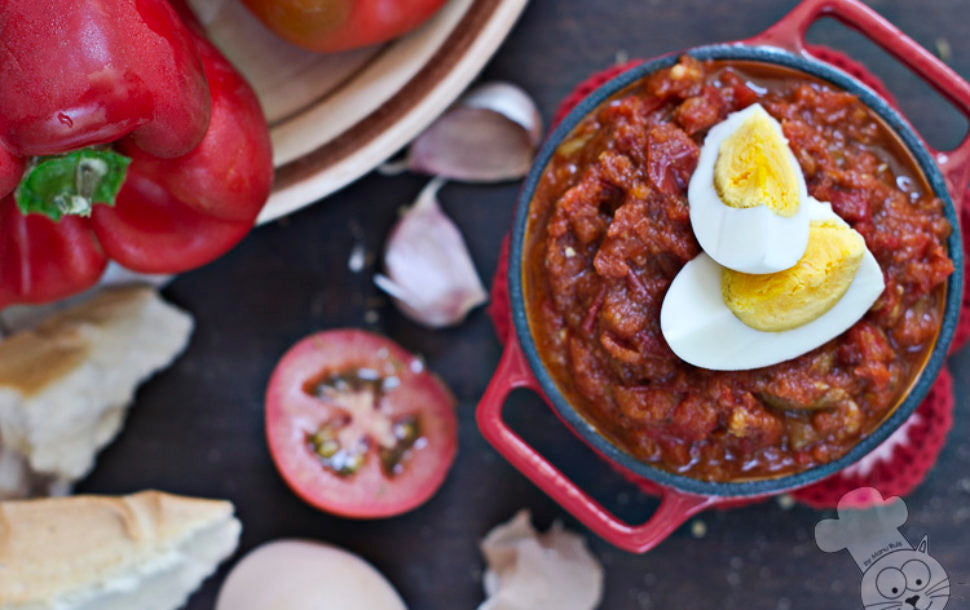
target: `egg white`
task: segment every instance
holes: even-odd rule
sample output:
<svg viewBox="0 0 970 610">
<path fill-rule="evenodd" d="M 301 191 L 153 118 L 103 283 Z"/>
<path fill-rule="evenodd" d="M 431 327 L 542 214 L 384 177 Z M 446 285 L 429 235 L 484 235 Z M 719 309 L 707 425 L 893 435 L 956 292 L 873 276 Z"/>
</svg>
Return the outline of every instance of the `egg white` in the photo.
<svg viewBox="0 0 970 610">
<path fill-rule="evenodd" d="M 834 306 L 817 319 L 790 330 L 775 332 L 758 331 L 742 323 L 724 303 L 721 288 L 722 267 L 704 252 L 685 265 L 672 282 L 662 304 L 660 320 L 662 334 L 674 353 L 683 360 L 698 367 L 714 370 L 747 370 L 783 362 L 808 352 L 846 331 L 865 315 L 884 290 L 884 278 L 879 264 L 867 247 L 861 264 L 845 294 Z M 843 222 L 828 204 L 809 199 L 805 207 L 808 221 L 834 219 Z"/>
<path fill-rule="evenodd" d="M 692 229 L 703 250 L 720 265 L 745 273 L 771 273 L 790 268 L 798 262 L 804 253 L 808 242 L 809 222 L 806 203 L 808 195 L 803 173 L 794 155 L 788 147 L 779 123 L 768 114 L 771 121 L 786 144 L 786 162 L 793 166 L 796 172 L 799 203 L 798 211 L 791 217 L 780 216 L 764 205 L 748 208 L 736 208 L 726 205 L 721 199 L 714 185 L 714 171 L 722 142 L 739 128 L 753 113 L 766 111 L 758 104 L 754 104 L 742 110 L 731 114 L 722 122 L 711 128 L 701 148 L 697 167 L 689 182 L 688 197 Z"/>
</svg>

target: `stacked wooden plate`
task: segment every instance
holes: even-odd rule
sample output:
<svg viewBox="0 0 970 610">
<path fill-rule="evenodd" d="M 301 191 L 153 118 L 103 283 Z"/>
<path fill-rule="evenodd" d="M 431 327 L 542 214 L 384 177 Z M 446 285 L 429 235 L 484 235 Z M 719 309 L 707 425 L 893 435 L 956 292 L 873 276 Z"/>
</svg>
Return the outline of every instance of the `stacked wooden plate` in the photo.
<svg viewBox="0 0 970 610">
<path fill-rule="evenodd" d="M 382 45 L 331 55 L 308 52 L 284 42 L 269 31 L 236 0 L 190 0 L 214 41 L 245 75 L 258 93 L 270 124 L 277 170 L 274 191 L 259 220 L 265 223 L 314 202 L 367 173 L 404 146 L 455 100 L 498 48 L 524 8 L 527 0 L 450 0 L 428 23 L 405 37 Z"/>
</svg>

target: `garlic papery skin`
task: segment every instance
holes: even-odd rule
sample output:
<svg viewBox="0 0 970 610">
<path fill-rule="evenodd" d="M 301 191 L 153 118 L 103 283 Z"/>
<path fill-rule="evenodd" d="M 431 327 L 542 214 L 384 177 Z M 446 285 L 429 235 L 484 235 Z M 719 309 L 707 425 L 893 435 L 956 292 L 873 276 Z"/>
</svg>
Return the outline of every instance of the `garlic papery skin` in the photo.
<svg viewBox="0 0 970 610">
<path fill-rule="evenodd" d="M 469 311 L 487 301 L 487 293 L 476 271 L 468 249 L 458 228 L 443 212 L 437 200 L 437 193 L 446 180 L 436 177 L 423 189 L 414 205 L 407 210 L 389 235 L 384 256 L 384 274 L 377 274 L 374 279 L 378 287 L 392 297 L 399 309 L 409 318 L 428 327 L 437 328 L 456 325 L 463 321 Z"/>
</svg>

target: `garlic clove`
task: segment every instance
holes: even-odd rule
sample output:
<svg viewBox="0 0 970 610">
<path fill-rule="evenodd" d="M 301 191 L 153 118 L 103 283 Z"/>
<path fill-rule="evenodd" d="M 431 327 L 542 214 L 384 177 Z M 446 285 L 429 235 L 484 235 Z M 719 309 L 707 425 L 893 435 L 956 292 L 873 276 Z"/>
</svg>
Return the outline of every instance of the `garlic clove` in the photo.
<svg viewBox="0 0 970 610">
<path fill-rule="evenodd" d="M 522 127 L 529 136 L 529 140 L 532 146 L 536 147 L 540 144 L 543 133 L 542 119 L 535 104 L 526 92 L 516 85 L 506 82 L 496 81 L 483 84 L 474 88 L 460 100 L 460 104 L 470 107 L 490 110 L 499 114 Z"/>
<path fill-rule="evenodd" d="M 496 182 L 520 178 L 528 173 L 542 135 L 542 119 L 533 101 L 522 89 L 509 83 L 495 82 L 482 85 L 472 90 L 413 141 L 406 162 L 409 170 L 470 182 Z"/>
<path fill-rule="evenodd" d="M 414 321 L 433 328 L 455 325 L 463 321 L 469 311 L 487 301 L 487 294 L 475 269 L 466 245 L 457 227 L 444 213 L 438 204 L 437 193 L 445 181 L 441 178 L 434 178 L 422 191 L 414 205 L 406 211 L 389 235 L 384 258 L 385 274 L 377 274 L 374 279 L 377 286 L 391 297 L 402 312 Z"/>
</svg>

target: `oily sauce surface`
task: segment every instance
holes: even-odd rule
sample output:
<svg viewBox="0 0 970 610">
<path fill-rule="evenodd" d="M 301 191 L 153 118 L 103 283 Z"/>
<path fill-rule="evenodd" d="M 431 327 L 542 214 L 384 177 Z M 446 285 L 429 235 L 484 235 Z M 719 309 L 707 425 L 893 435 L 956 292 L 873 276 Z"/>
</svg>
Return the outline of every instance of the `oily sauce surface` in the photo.
<svg viewBox="0 0 970 610">
<path fill-rule="evenodd" d="M 836 460 L 885 419 L 918 374 L 939 331 L 946 279 L 954 268 L 945 248 L 951 227 L 921 172 L 889 129 L 856 97 L 799 72 L 752 62 L 701 62 L 686 56 L 675 65 L 644 78 L 598 107 L 565 139 L 545 170 L 531 204 L 523 268 L 527 313 L 540 356 L 569 401 L 606 436 L 638 458 L 665 469 L 699 479 L 719 481 L 754 479 L 793 473 Z M 708 128 L 757 100 L 779 121 L 801 167 L 811 196 L 832 203 L 834 210 L 861 234 L 883 270 L 887 288 L 868 314 L 843 335 L 798 358 L 754 371 L 712 371 L 691 366 L 674 356 L 660 333 L 659 312 L 667 287 L 684 264 L 700 253 L 688 216 L 687 186 Z"/>
</svg>

